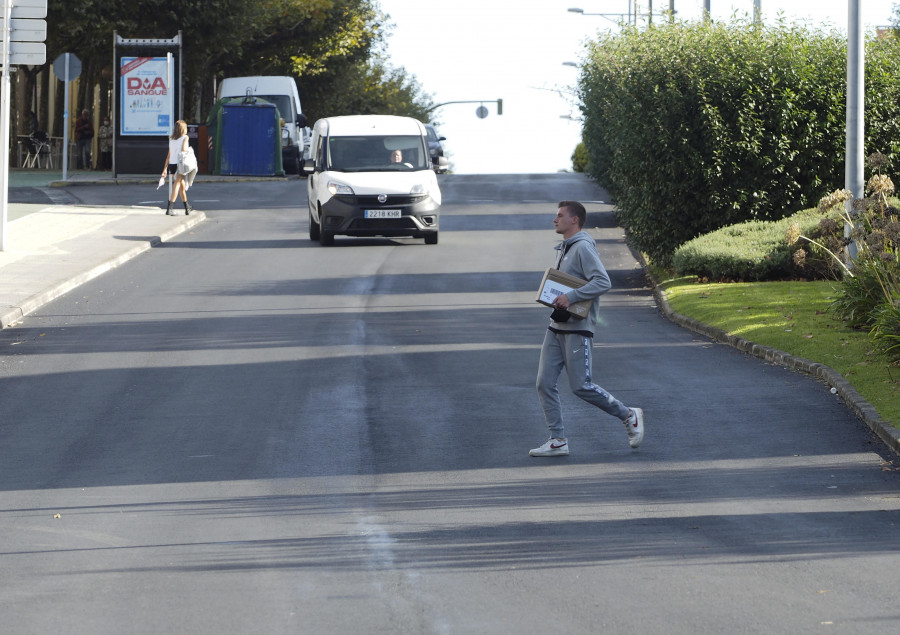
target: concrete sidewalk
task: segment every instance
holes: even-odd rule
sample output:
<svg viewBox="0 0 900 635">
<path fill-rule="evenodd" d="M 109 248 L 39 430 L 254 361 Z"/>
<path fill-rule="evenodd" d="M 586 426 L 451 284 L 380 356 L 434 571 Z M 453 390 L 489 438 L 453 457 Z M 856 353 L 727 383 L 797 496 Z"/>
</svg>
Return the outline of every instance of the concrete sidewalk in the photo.
<svg viewBox="0 0 900 635">
<path fill-rule="evenodd" d="M 166 216 L 162 207 L 116 207 L 48 206 L 7 223 L 6 250 L 0 252 L 0 329 L 15 325 L 25 316 L 59 296 L 202 222 L 206 217 L 203 212 L 194 212 L 188 216 Z"/>
<path fill-rule="evenodd" d="M 10 203 L 8 207 L 9 219 L 6 228 L 6 251 L 0 251 L 0 329 L 12 326 L 46 303 L 149 249 L 186 231 L 205 220 L 204 212 L 194 212 L 190 215 L 166 216 L 163 208 L 148 206 L 133 207 L 111 206 L 45 205 Z M 12 169 L 9 174 L 9 188 L 25 187 L 42 188 L 92 184 L 156 183 L 158 177 L 143 175 L 120 176 L 114 179 L 110 173 L 91 171 L 70 172 L 68 181 L 61 181 L 61 171 Z M 215 177 L 204 175 L 194 181 L 250 180 L 242 177 Z"/>
</svg>

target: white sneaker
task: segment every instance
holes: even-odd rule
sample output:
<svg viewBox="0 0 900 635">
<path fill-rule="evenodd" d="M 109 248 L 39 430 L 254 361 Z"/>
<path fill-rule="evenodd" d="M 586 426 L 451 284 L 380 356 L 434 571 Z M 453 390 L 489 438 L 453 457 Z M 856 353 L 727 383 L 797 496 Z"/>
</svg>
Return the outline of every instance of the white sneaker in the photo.
<svg viewBox="0 0 900 635">
<path fill-rule="evenodd" d="M 569 454 L 567 440 L 561 439 L 551 438 L 541 446 L 530 450 L 529 452 L 530 456 L 536 457 L 551 456 L 565 456 Z"/>
<path fill-rule="evenodd" d="M 644 435 L 644 419 L 642 409 L 638 408 L 631 408 L 631 415 L 623 422 L 625 426 L 631 448 L 637 448 L 642 442 Z"/>
</svg>

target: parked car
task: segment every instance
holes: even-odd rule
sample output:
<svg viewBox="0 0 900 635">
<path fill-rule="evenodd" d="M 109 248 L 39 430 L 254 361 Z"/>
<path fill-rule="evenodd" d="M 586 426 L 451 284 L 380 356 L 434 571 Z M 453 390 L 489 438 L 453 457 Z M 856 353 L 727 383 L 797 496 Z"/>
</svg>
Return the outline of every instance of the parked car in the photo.
<svg viewBox="0 0 900 635">
<path fill-rule="evenodd" d="M 430 156 L 434 168 L 436 172 L 441 173 L 446 172 L 447 168 L 446 159 L 442 162 L 439 158 L 444 157 L 444 151 L 441 142 L 447 139 L 446 137 L 440 136 L 433 124 L 424 124 L 426 130 Z"/>
<path fill-rule="evenodd" d="M 310 239 L 319 241 L 323 246 L 332 245 L 336 235 L 359 236 L 406 236 L 425 239 L 426 244 L 437 244 L 438 240 L 441 194 L 428 152 L 426 128 L 414 118 L 383 115 L 358 115 L 323 118 L 314 124 L 312 138 L 312 157 L 304 162 L 303 171 L 308 174 L 307 184 Z"/>
</svg>

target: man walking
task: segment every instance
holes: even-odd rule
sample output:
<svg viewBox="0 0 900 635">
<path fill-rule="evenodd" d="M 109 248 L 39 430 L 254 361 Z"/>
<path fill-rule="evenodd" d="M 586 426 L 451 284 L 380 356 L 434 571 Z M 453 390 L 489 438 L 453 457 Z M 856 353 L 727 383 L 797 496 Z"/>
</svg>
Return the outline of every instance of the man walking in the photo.
<svg viewBox="0 0 900 635">
<path fill-rule="evenodd" d="M 576 396 L 623 421 L 631 448 L 638 448 L 644 436 L 643 411 L 639 408 L 629 408 L 592 381 L 592 339 L 599 316 L 599 297 L 611 288 L 610 279 L 597 253 L 594 240 L 582 229 L 586 220 L 586 210 L 582 204 L 574 201 L 561 201 L 554 221 L 555 231 L 564 239 L 555 249 L 559 251 L 556 269 L 587 281 L 585 285 L 561 295 L 554 300 L 554 311 L 542 346 L 536 386 L 538 394 L 550 432 L 550 439 L 541 446 L 530 450 L 529 454 L 536 457 L 569 455 L 569 447 L 565 434 L 557 383 L 560 374 L 565 367 L 571 389 Z M 592 301 L 586 318 L 581 319 L 565 310 L 573 303 L 587 300 Z"/>
</svg>

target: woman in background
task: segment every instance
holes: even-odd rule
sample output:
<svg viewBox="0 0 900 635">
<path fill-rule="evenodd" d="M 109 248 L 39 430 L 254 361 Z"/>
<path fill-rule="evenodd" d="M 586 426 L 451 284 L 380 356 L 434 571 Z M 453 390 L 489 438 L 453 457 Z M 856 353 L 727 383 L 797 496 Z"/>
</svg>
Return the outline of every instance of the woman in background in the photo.
<svg viewBox="0 0 900 635">
<path fill-rule="evenodd" d="M 99 142 L 100 160 L 99 169 L 106 170 L 110 170 L 112 166 L 112 144 L 113 130 L 110 124 L 110 118 L 105 115 L 103 122 L 98 131 Z"/>
</svg>

